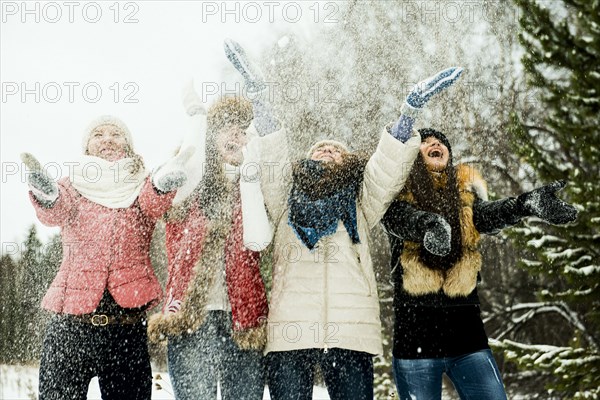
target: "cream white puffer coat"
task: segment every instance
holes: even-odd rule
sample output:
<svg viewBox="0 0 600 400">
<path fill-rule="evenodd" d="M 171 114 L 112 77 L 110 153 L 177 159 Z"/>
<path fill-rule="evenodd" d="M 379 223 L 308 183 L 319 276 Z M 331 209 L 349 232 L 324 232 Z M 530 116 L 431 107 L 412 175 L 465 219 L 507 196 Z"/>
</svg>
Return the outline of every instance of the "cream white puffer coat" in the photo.
<svg viewBox="0 0 600 400">
<path fill-rule="evenodd" d="M 341 348 L 375 354 L 382 354 L 380 313 L 376 282 L 370 252 L 370 231 L 380 220 L 394 198 L 401 190 L 419 150 L 421 140 L 416 130 L 407 143 L 402 143 L 391 136 L 387 131 L 383 132 L 377 149 L 366 165 L 362 186 L 357 203 L 357 221 L 360 243 L 354 245 L 340 220 L 336 233 L 320 240 L 313 251 L 308 250 L 296 236 L 288 223 L 288 210 L 287 203 L 291 187 L 291 164 L 288 158 L 286 134 L 283 129 L 270 135 L 257 139 L 262 166 L 261 184 L 268 212 L 275 229 L 272 279 L 273 283 L 270 299 L 267 346 L 264 352 L 283 351 L 313 348 Z"/>
</svg>

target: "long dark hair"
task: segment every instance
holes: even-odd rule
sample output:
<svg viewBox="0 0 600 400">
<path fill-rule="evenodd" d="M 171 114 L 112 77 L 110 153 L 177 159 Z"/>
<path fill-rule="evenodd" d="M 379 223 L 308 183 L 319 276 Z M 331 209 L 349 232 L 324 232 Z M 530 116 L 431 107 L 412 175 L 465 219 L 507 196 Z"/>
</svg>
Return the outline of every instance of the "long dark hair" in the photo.
<svg viewBox="0 0 600 400">
<path fill-rule="evenodd" d="M 232 183 L 227 179 L 223 166 L 223 160 L 218 151 L 216 143 L 217 134 L 208 134 L 206 140 L 206 163 L 203 167 L 204 171 L 203 179 L 198 188 L 198 200 L 206 216 L 211 220 L 217 219 L 224 210 L 229 210 L 229 207 L 224 207 L 229 200 L 229 195 L 233 187 Z"/>
<path fill-rule="evenodd" d="M 230 126 L 238 126 L 246 130 L 253 118 L 252 104 L 246 99 L 239 96 L 225 96 L 220 99 L 208 109 L 207 116 L 206 157 L 203 180 L 200 185 L 199 192 L 199 202 L 207 217 L 212 220 L 219 217 L 223 217 L 231 211 L 231 194 L 235 187 L 227 177 L 223 167 L 224 160 L 217 147 L 217 139 L 222 130 Z"/>
<path fill-rule="evenodd" d="M 460 198 L 455 169 L 452 163 L 452 156 L 451 152 L 446 168 L 439 172 L 439 176 L 434 177 L 435 172 L 430 172 L 427 168 L 420 152 L 419 152 L 410 173 L 404 190 L 413 194 L 417 207 L 421 210 L 441 215 L 451 226 L 451 252 L 443 257 L 432 254 L 422 246 L 420 256 L 422 261 L 430 268 L 446 270 L 452 267 L 462 254 L 462 238 L 460 224 Z"/>
</svg>

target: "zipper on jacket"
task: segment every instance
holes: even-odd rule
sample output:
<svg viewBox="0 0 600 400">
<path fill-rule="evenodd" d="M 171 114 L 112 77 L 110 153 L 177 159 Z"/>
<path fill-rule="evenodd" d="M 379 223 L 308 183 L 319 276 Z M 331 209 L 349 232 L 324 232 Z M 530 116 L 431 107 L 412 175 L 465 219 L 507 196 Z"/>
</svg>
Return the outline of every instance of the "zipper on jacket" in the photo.
<svg viewBox="0 0 600 400">
<path fill-rule="evenodd" d="M 118 221 L 120 221 L 121 215 L 121 209 L 117 209 L 112 212 L 111 219 L 112 224 L 111 235 L 111 241 L 112 245 L 109 251 L 109 255 L 107 269 L 106 286 L 110 278 L 111 270 L 115 263 L 118 258 L 119 251 L 122 251 L 117 242 L 118 238 L 119 227 Z"/>
<path fill-rule="evenodd" d="M 323 261 L 324 268 L 324 282 L 323 286 L 324 290 L 324 312 L 323 325 L 321 328 L 323 331 L 323 338 L 324 354 L 328 353 L 328 346 L 326 342 L 327 334 L 325 328 L 328 322 L 328 286 L 328 279 L 329 245 L 330 243 L 328 237 L 324 240 L 323 247 L 324 251 L 323 252 L 324 260 Z"/>
</svg>

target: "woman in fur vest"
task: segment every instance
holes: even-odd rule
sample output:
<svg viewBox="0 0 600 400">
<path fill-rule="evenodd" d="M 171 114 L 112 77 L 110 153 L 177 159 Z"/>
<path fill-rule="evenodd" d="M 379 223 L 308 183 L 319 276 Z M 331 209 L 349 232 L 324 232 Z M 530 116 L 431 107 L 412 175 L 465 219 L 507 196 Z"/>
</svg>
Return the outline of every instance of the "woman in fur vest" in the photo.
<svg viewBox="0 0 600 400">
<path fill-rule="evenodd" d="M 85 131 L 83 139 L 83 156 L 71 165 L 69 176 L 55 182 L 45 174 L 38 161 L 27 152 L 22 155 L 23 161 L 32 172 L 27 177 L 30 188 L 30 199 L 41 222 L 46 225 L 60 227 L 63 255 L 61 266 L 42 302 L 42 307 L 54 314 L 46 329 L 40 365 L 39 399 L 86 399 L 90 379 L 97 375 L 103 399 L 151 399 L 151 365 L 147 347 L 146 312 L 158 303 L 162 296 L 162 290 L 150 262 L 150 242 L 156 222 L 170 206 L 176 191 L 188 178 L 181 167 L 194 151 L 190 148 L 165 164 L 149 176 L 139 155 L 134 152 L 131 134 L 124 122 L 114 116 L 102 116 L 92 122 Z"/>
<path fill-rule="evenodd" d="M 217 383 L 220 383 L 221 397 L 226 400 L 263 399 L 264 386 L 263 357 L 262 352 L 266 339 L 267 300 L 259 266 L 260 256 L 256 249 L 244 243 L 249 217 L 256 214 L 257 210 L 242 213 L 242 200 L 244 185 L 240 173 L 247 141 L 246 132 L 253 118 L 252 107 L 248 101 L 240 97 L 226 97 L 219 100 L 206 112 L 191 87 L 185 100 L 188 112 L 192 117 L 192 128 L 196 133 L 195 145 L 205 151 L 203 159 L 194 159 L 186 166 L 191 178 L 179 192 L 166 216 L 166 241 L 168 260 L 167 298 L 162 313 L 153 316 L 150 322 L 150 339 L 168 339 L 168 368 L 176 400 L 217 399 Z"/>
<path fill-rule="evenodd" d="M 269 306 L 267 345 L 268 381 L 271 398 L 275 400 L 311 400 L 314 381 L 314 367 L 320 366 L 329 395 L 334 400 L 373 400 L 373 356 L 382 353 L 381 325 L 377 287 L 371 256 L 370 230 L 378 223 L 389 205 L 403 187 L 411 165 L 418 153 L 421 138 L 412 126 L 411 112 L 404 112 L 397 124 L 392 129 L 382 129 L 378 147 L 371 157 L 361 157 L 339 141 L 327 140 L 316 143 L 301 161 L 290 162 L 285 129 L 271 130 L 257 139 L 265 169 L 262 175 L 262 188 L 268 212 L 274 226 L 272 276 L 272 287 Z M 409 96 L 409 111 L 419 110 L 437 92 L 451 85 L 461 74 L 462 68 L 450 68 L 418 85 Z M 247 87 L 260 89 L 263 85 L 258 73 L 252 69 L 242 49 L 237 43 L 230 41 L 225 45 L 229 58 L 246 80 Z M 260 100 L 266 97 L 258 92 L 255 97 Z"/>
<path fill-rule="evenodd" d="M 433 129 L 419 130 L 422 142 L 420 150 L 405 187 L 386 213 L 383 222 L 391 242 L 393 275 L 395 280 L 394 297 L 395 320 L 393 350 L 393 369 L 400 399 L 441 399 L 442 377 L 444 373 L 451 379 L 461 399 L 479 399 L 494 400 L 507 399 L 497 366 L 490 349 L 481 317 L 477 286 L 482 260 L 477 247 L 481 234 L 495 234 L 502 228 L 516 224 L 522 217 L 535 216 L 554 224 L 565 224 L 576 219 L 576 209 L 556 197 L 555 193 L 563 187 L 564 183 L 556 182 L 513 198 L 488 202 L 486 184 L 478 172 L 465 164 L 453 165 L 451 146 L 445 135 Z"/>
</svg>

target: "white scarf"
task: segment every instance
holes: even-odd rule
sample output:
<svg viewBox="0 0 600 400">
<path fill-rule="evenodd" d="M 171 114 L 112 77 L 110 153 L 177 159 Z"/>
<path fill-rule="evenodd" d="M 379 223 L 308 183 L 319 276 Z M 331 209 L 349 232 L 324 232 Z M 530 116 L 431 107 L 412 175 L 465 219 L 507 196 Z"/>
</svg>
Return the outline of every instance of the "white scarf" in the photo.
<svg viewBox="0 0 600 400">
<path fill-rule="evenodd" d="M 240 190 L 242 210 L 243 230 L 243 237 L 244 245 L 247 249 L 255 251 L 261 251 L 265 249 L 273 239 L 273 229 L 266 210 L 260 183 L 261 172 L 266 173 L 260 170 L 258 140 L 250 140 L 243 152 L 244 156 L 244 160 L 240 169 Z"/>
<path fill-rule="evenodd" d="M 131 173 L 131 168 L 134 161 L 132 158 L 126 158 L 113 162 L 105 160 L 99 157 L 84 155 L 80 159 L 70 171 L 71 172 L 69 178 L 74 188 L 84 197 L 93 202 L 109 208 L 127 208 L 132 205 L 137 198 L 145 182 L 147 174 L 144 168 L 135 173 Z"/>
</svg>

